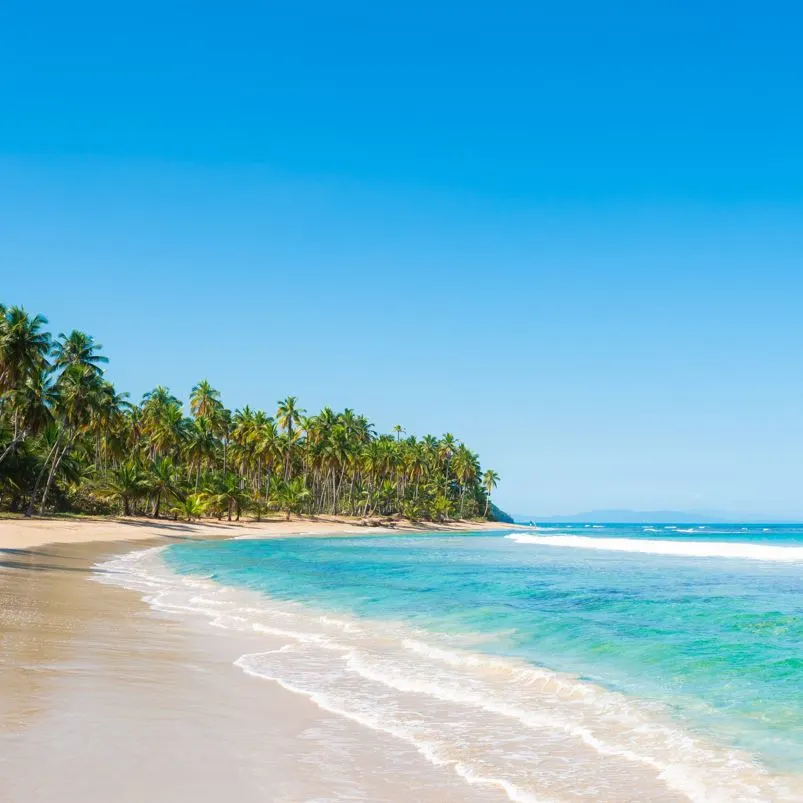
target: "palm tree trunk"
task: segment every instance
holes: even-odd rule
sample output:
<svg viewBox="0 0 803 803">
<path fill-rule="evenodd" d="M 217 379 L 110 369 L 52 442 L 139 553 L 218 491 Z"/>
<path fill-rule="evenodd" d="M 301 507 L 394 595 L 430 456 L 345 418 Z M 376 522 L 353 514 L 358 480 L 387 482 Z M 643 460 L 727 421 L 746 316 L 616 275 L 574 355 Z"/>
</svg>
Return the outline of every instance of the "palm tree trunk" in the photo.
<svg viewBox="0 0 803 803">
<path fill-rule="evenodd" d="M 72 438 L 69 438 L 60 455 L 55 459 L 50 471 L 43 494 L 40 506 L 40 515 L 43 515 L 47 498 L 48 496 L 52 481 L 60 464 L 70 447 L 72 442 Z"/>
<path fill-rule="evenodd" d="M 11 441 L 0 457 L 0 463 L 2 463 L 5 458 L 14 447 L 18 443 L 25 439 L 26 432 L 25 428 L 19 433 L 18 426 L 18 417 L 19 413 L 18 411 L 14 413 L 13 420 L 13 427 L 14 425 Z"/>
<path fill-rule="evenodd" d="M 345 473 L 345 463 L 341 469 L 339 480 L 338 480 L 334 503 L 334 511 L 336 515 L 338 511 L 338 503 L 342 486 L 343 480 Z"/>
<path fill-rule="evenodd" d="M 14 448 L 17 444 L 23 442 L 26 434 L 24 429 L 19 435 L 20 436 L 15 435 L 9 445 L 5 449 L 0 457 L 0 462 L 1 464 L 6 457 Z"/>
<path fill-rule="evenodd" d="M 39 472 L 25 512 L 25 517 L 31 517 L 33 513 L 33 509 L 40 484 L 51 458 L 54 454 L 60 445 L 61 439 L 61 433 L 60 433 Z"/>
</svg>

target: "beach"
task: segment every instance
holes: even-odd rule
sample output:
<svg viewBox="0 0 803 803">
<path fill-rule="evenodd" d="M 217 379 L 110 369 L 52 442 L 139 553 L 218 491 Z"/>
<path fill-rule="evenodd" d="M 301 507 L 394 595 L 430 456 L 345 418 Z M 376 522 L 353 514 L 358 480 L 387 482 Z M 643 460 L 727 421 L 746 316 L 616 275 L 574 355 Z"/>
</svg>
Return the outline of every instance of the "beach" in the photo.
<svg viewBox="0 0 803 803">
<path fill-rule="evenodd" d="M 193 522 L 174 521 L 170 519 L 155 520 L 142 518 L 94 519 L 87 518 L 27 519 L 15 518 L 0 520 L 0 549 L 25 549 L 51 543 L 72 544 L 91 542 L 128 542 L 164 539 L 243 538 L 247 537 L 264 538 L 291 535 L 362 534 L 400 532 L 457 532 L 499 528 L 498 524 L 487 522 L 450 522 L 439 524 L 428 522 L 412 523 L 404 521 L 394 521 L 392 526 L 364 525 L 358 519 L 332 516 L 318 516 L 313 518 L 276 519 L 259 522 L 245 520 L 238 522 L 204 520 Z M 518 525 L 503 525 L 515 529 Z"/>
<path fill-rule="evenodd" d="M 431 801 L 665 803 L 757 803 L 803 800 L 803 780 L 797 771 L 799 690 L 786 665 L 799 651 L 795 607 L 803 532 L 796 528 L 726 532 L 674 529 L 672 556 L 650 527 L 518 532 L 508 525 L 461 523 L 435 527 L 424 537 L 415 527 L 366 527 L 333 518 L 255 523 L 84 521 L 0 521 L 0 802 L 7 803 L 134 801 Z M 740 543 L 749 537 L 760 559 L 745 558 Z"/>
<path fill-rule="evenodd" d="M 349 526 L 335 521 L 184 525 L 172 522 L 102 521 L 11 521 L 0 522 L 0 802 L 5 803 L 99 803 L 109 801 L 255 801 L 350 800 L 492 801 L 507 799 L 499 790 L 468 786 L 447 767 L 434 767 L 415 748 L 323 710 L 308 699 L 246 675 L 233 663 L 242 653 L 271 647 L 269 639 L 221 630 L 155 613 L 140 599 L 142 594 L 92 581 L 94 565 L 121 554 L 187 538 L 267 537 L 284 534 L 349 532 Z"/>
</svg>

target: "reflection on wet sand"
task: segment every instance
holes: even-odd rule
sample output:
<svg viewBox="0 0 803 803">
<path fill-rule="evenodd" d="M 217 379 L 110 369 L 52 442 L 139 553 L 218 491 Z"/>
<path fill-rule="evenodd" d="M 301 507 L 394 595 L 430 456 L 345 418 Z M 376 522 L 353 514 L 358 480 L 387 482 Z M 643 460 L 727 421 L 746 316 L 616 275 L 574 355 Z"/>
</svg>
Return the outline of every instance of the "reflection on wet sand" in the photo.
<svg viewBox="0 0 803 803">
<path fill-rule="evenodd" d="M 309 702 L 274 685 L 245 676 L 232 662 L 242 653 L 279 646 L 241 634 L 211 632 L 207 622 L 184 622 L 153 612 L 135 593 L 91 581 L 93 563 L 146 544 L 65 544 L 0 552 L 0 802 L 12 803 L 90 803 L 191 800 L 200 803 L 229 799 L 244 803 L 310 800 L 484 802 L 507 800 L 501 790 L 470 786 L 456 778 L 450 768 L 431 767 L 414 749 L 322 711 Z"/>
</svg>

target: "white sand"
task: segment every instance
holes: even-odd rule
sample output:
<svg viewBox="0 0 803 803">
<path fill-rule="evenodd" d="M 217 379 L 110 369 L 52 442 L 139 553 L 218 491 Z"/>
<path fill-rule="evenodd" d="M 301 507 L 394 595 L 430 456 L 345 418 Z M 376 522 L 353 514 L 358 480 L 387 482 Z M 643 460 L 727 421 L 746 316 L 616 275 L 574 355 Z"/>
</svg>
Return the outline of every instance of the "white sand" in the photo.
<svg viewBox="0 0 803 803">
<path fill-rule="evenodd" d="M 415 525 L 400 522 L 393 528 L 360 526 L 357 520 L 344 517 L 321 516 L 314 518 L 295 518 L 289 522 L 284 520 L 234 522 L 205 520 L 191 524 L 163 519 L 157 520 L 141 518 L 111 519 L 12 519 L 0 520 L 0 549 L 26 549 L 50 543 L 69 543 L 127 541 L 162 539 L 249 537 L 261 538 L 301 534 L 317 535 L 334 534 L 360 534 L 398 532 L 453 532 L 516 527 L 512 525 L 483 522 L 457 522 L 445 524 L 422 523 Z"/>
</svg>

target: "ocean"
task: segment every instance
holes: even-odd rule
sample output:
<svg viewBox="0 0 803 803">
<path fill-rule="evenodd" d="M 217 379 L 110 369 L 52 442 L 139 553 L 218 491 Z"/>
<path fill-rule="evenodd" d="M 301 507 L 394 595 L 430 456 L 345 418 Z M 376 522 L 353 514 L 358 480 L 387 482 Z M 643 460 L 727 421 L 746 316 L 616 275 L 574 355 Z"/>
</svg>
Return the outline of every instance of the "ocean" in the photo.
<svg viewBox="0 0 803 803">
<path fill-rule="evenodd" d="M 182 615 L 202 615 L 213 625 L 280 637 L 284 646 L 241 656 L 236 663 L 245 672 L 278 683 L 333 712 L 412 744 L 433 763 L 451 766 L 466 782 L 492 785 L 513 801 L 802 801 L 803 792 L 803 527 L 770 525 L 609 525 L 551 526 L 470 534 L 384 535 L 189 542 L 132 553 L 101 565 L 109 580 L 141 590 L 153 607 Z"/>
</svg>

